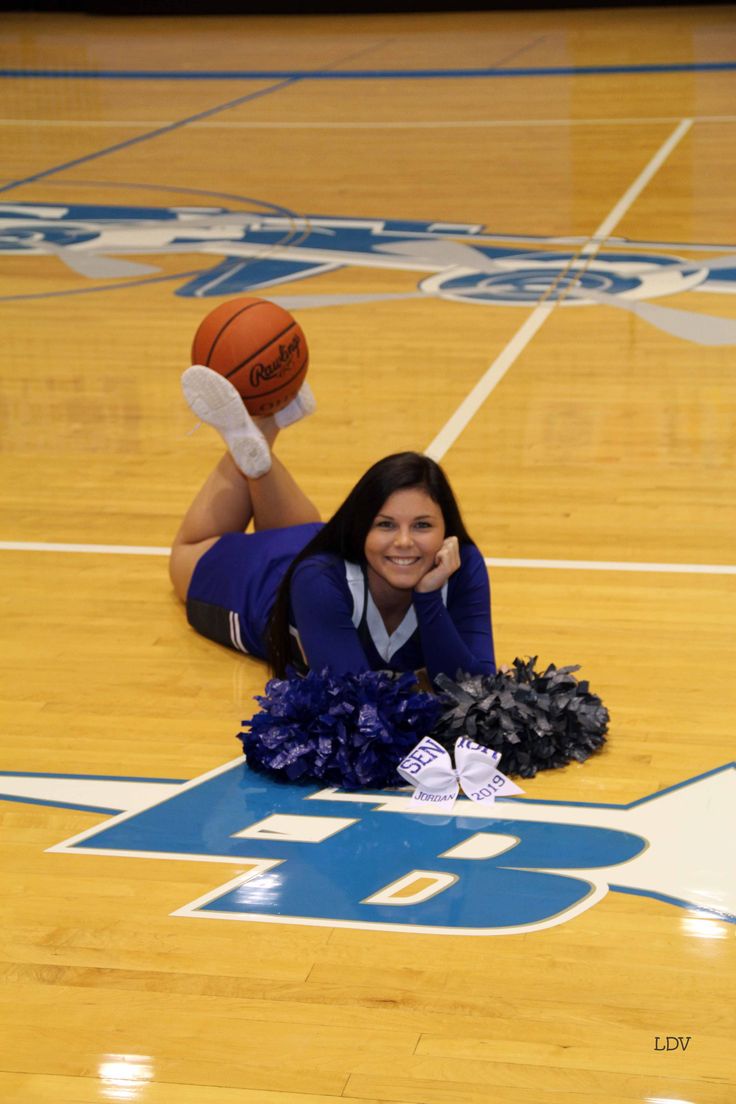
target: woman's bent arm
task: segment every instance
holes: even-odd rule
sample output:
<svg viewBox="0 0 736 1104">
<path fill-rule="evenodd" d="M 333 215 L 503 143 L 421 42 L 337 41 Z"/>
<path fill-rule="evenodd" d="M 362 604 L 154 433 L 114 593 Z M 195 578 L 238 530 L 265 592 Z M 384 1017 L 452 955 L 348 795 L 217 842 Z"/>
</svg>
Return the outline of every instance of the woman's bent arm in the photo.
<svg viewBox="0 0 736 1104">
<path fill-rule="evenodd" d="M 490 674 L 496 672 L 490 606 L 490 590 L 487 571 L 483 558 L 476 547 L 465 545 L 462 550 L 462 567 L 449 581 L 447 608 L 443 603 L 440 591 L 414 594 L 414 606 L 416 611 L 422 648 L 429 676 L 432 680 L 441 672 L 453 679 L 459 670 L 471 674 Z"/>
</svg>

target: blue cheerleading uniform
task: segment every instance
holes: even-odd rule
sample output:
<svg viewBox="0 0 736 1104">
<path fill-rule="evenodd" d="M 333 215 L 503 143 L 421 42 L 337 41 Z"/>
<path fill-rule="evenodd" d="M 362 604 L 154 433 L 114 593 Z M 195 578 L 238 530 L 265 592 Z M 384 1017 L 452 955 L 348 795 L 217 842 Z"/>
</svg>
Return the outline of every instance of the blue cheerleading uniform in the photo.
<svg viewBox="0 0 736 1104">
<path fill-rule="evenodd" d="M 330 553 L 317 553 L 297 565 L 290 584 L 290 616 L 295 662 L 317 671 L 327 667 L 336 675 L 374 670 L 411 671 L 425 667 L 433 680 L 441 671 L 453 678 L 459 670 L 475 675 L 495 672 L 488 576 L 483 558 L 474 544 L 461 545 L 461 564 L 440 591 L 413 594 L 412 603 L 400 625 L 389 636 L 370 593 L 364 568 Z M 296 527 L 245 534 L 225 534 L 197 563 L 187 597 L 187 614 L 191 625 L 204 636 L 239 650 L 265 659 L 265 633 L 279 586 L 292 561 L 321 527 L 320 522 Z"/>
<path fill-rule="evenodd" d="M 240 532 L 225 534 L 200 558 L 194 570 L 187 595 L 187 616 L 190 624 L 203 635 L 229 647 L 265 659 L 265 632 L 281 581 L 293 560 L 322 527 L 322 523 L 311 523 L 300 526 L 262 530 L 247 534 Z"/>
<path fill-rule="evenodd" d="M 372 670 L 410 671 L 425 667 L 433 680 L 439 672 L 454 677 L 458 670 L 473 674 L 489 674 L 495 670 L 490 611 L 490 592 L 485 562 L 475 545 L 461 546 L 461 564 L 442 589 L 426 593 L 414 592 L 411 606 L 399 626 L 389 635 L 368 588 L 365 572 L 361 565 L 348 563 L 333 554 L 317 554 L 300 563 L 293 573 L 290 592 L 292 628 L 308 666 L 316 671 L 328 666 L 335 675 Z"/>
</svg>

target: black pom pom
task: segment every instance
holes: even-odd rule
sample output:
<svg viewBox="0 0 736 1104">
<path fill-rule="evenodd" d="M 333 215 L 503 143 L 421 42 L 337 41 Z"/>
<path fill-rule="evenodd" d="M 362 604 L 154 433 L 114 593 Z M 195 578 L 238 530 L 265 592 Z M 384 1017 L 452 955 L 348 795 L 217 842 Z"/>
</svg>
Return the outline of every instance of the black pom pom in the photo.
<svg viewBox="0 0 736 1104">
<path fill-rule="evenodd" d="M 445 711 L 431 735 L 450 751 L 459 736 L 466 736 L 501 753 L 499 768 L 508 774 L 531 778 L 540 770 L 563 766 L 572 760 L 583 762 L 604 743 L 610 715 L 599 697 L 590 693 L 587 681 L 578 681 L 572 674 L 579 666 L 556 667 L 552 663 L 542 672 L 535 670 L 536 656 L 527 660 L 515 659 L 512 671 L 488 676 L 468 676 L 459 671 L 455 682 L 441 674 L 435 681 L 442 691 L 441 698 Z"/>
</svg>

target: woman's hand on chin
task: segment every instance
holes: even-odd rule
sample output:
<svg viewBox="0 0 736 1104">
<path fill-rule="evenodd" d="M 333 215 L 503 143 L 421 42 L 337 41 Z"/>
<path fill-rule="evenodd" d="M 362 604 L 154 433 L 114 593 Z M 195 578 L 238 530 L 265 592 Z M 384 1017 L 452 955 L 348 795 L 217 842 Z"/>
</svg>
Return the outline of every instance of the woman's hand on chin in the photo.
<svg viewBox="0 0 736 1104">
<path fill-rule="evenodd" d="M 460 566 L 460 551 L 457 537 L 452 536 L 445 539 L 435 558 L 434 566 L 423 576 L 414 588 L 416 592 L 425 593 L 441 589 L 450 577 Z"/>
</svg>

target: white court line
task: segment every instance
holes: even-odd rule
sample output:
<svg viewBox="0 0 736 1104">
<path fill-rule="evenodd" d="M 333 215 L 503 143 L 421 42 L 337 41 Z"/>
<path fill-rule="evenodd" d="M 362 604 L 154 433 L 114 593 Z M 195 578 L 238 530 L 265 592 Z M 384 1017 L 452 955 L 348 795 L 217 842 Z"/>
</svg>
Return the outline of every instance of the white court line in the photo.
<svg viewBox="0 0 736 1104">
<path fill-rule="evenodd" d="M 621 117 L 577 119 L 534 119 L 420 120 L 386 121 L 246 121 L 226 120 L 204 121 L 190 124 L 189 129 L 259 130 L 292 129 L 316 130 L 329 129 L 343 130 L 364 129 L 423 129 L 545 127 L 561 127 L 670 124 L 680 121 L 680 116 L 658 116 L 654 117 Z M 172 125 L 173 120 L 123 120 L 0 118 L 0 126 L 18 126 L 121 128 L 161 127 Z M 735 123 L 736 115 L 692 116 L 694 122 Z"/>
<path fill-rule="evenodd" d="M 168 556 L 171 549 L 167 547 L 145 546 L 134 546 L 89 544 L 10 541 L 0 541 L 0 551 L 19 551 L 97 554 L 130 555 Z"/>
<path fill-rule="evenodd" d="M 601 561 L 532 559 L 484 557 L 487 566 L 499 568 L 520 568 L 544 570 L 585 570 L 727 575 L 736 575 L 736 565 Z M 52 552 L 74 554 L 94 554 L 160 556 L 169 556 L 169 547 L 151 546 L 134 546 L 40 542 L 0 541 L 0 551 Z"/>
<path fill-rule="evenodd" d="M 482 405 L 550 315 L 554 309 L 554 304 L 546 304 L 536 307 L 482 377 L 461 403 L 430 444 L 424 451 L 425 455 L 439 462 L 469 423 Z"/>
<path fill-rule="evenodd" d="M 610 236 L 614 229 L 672 152 L 694 123 L 690 117 L 682 120 L 678 126 L 657 152 L 642 172 L 620 199 L 592 236 L 593 241 L 584 247 L 581 252 L 585 254 L 591 249 L 599 250 L 603 244 L 603 240 Z"/>
<path fill-rule="evenodd" d="M 538 305 L 425 450 L 425 454 L 436 461 L 441 460 L 463 431 L 493 390 L 529 343 L 555 308 L 555 301 L 550 304 L 543 303 Z M 681 121 L 672 134 L 662 145 L 590 238 L 580 253 L 589 256 L 599 250 L 616 225 L 646 187 L 666 159 L 692 125 L 693 120 L 688 118 Z"/>
<path fill-rule="evenodd" d="M 686 564 L 634 562 L 563 560 L 497 558 L 485 557 L 485 562 L 488 567 L 546 570 L 564 570 L 659 573 L 703 574 L 707 575 L 736 575 L 736 565 Z"/>
</svg>

